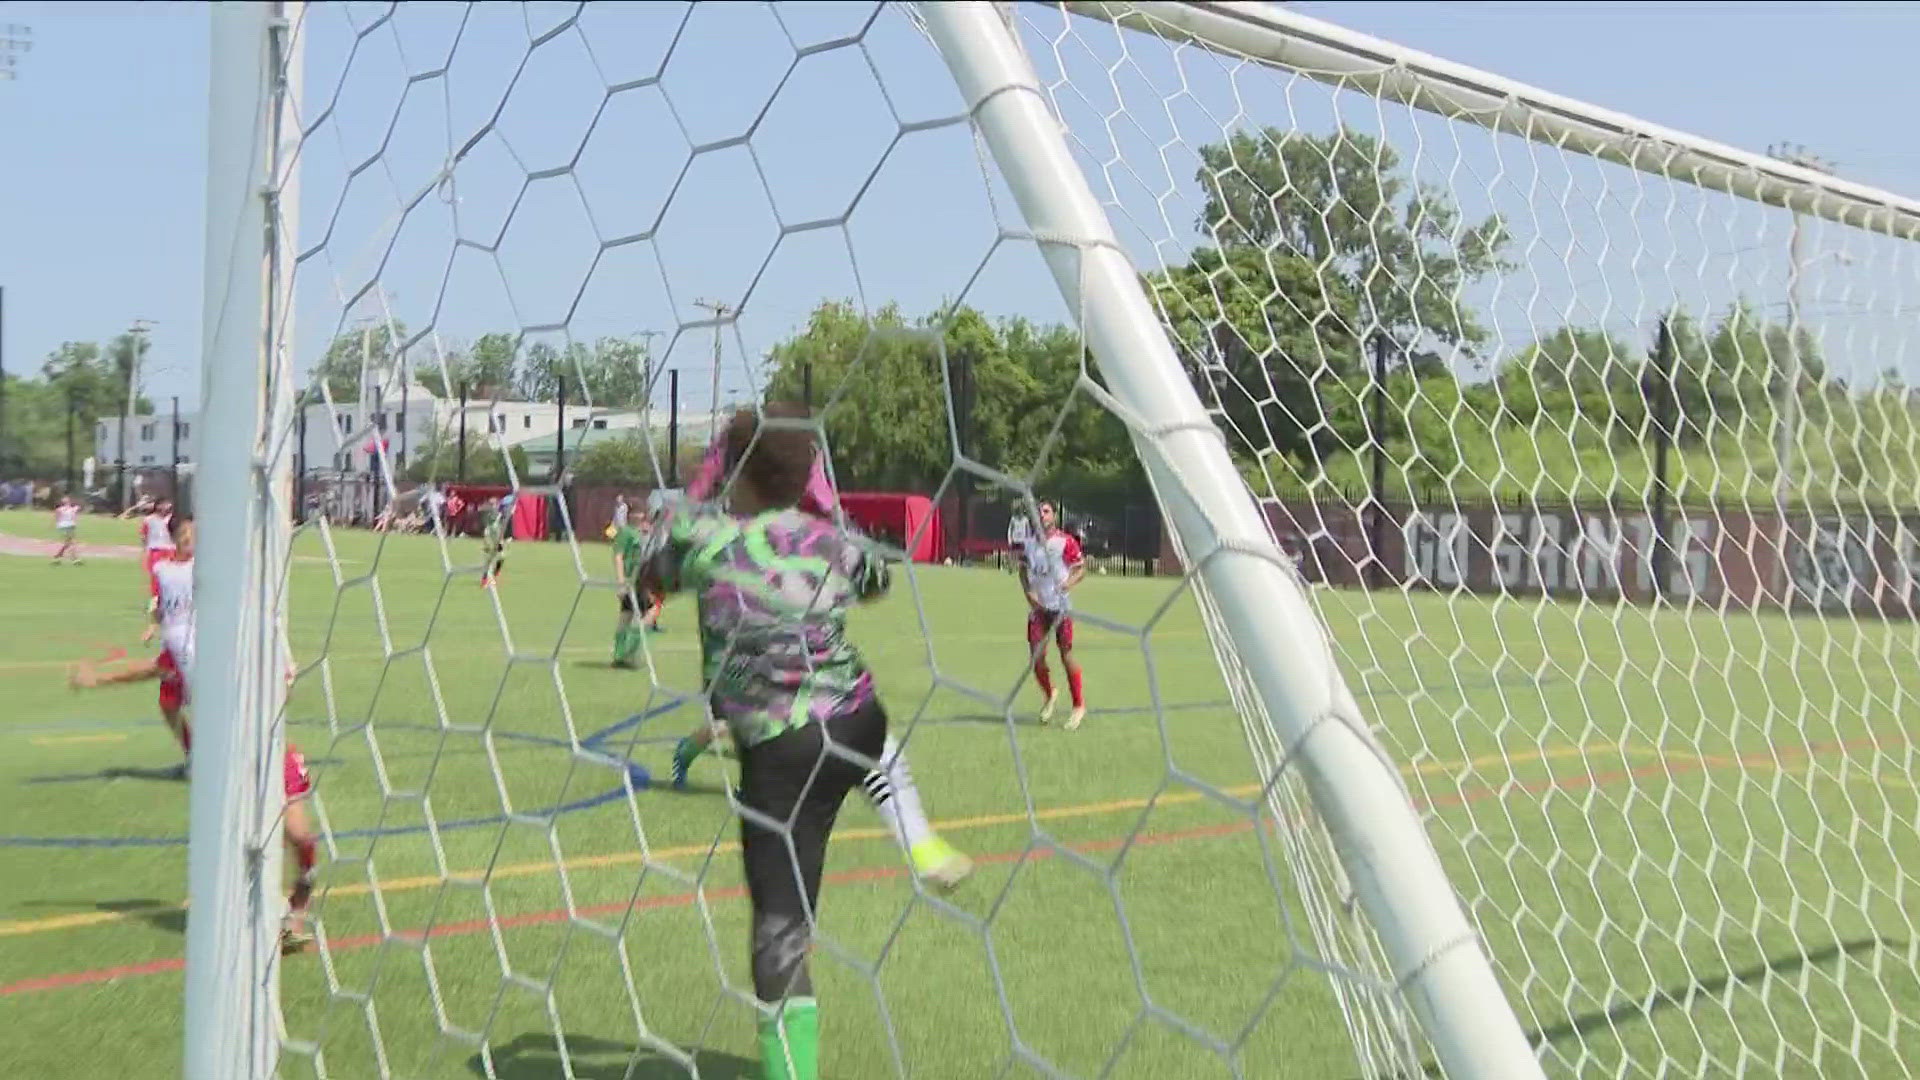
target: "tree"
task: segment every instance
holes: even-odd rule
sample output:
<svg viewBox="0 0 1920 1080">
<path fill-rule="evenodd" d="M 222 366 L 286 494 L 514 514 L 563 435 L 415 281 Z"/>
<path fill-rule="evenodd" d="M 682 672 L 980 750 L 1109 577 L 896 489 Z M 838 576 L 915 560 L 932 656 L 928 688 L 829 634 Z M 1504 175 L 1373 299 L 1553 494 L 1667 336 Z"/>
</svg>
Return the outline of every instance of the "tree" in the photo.
<svg viewBox="0 0 1920 1080">
<path fill-rule="evenodd" d="M 359 402 L 364 386 L 370 392 L 372 388 L 385 385 L 397 362 L 396 344 L 405 339 L 406 327 L 397 321 L 382 321 L 365 327 L 342 332 L 335 337 L 310 375 L 309 384 L 325 387 L 334 402 Z"/>
<path fill-rule="evenodd" d="M 1469 346 L 1484 343 L 1489 336 L 1463 298 L 1464 287 L 1503 266 L 1500 256 L 1510 237 L 1497 214 L 1468 226 L 1444 194 L 1401 178 L 1399 156 L 1391 147 L 1369 135 L 1343 127 L 1325 136 L 1273 128 L 1236 132 L 1224 142 L 1201 146 L 1197 178 L 1206 198 L 1196 225 L 1221 249 L 1252 248 L 1279 258 L 1297 258 L 1325 279 L 1319 289 L 1290 295 L 1311 303 L 1317 290 L 1356 297 L 1361 315 L 1407 346 Z"/>
<path fill-rule="evenodd" d="M 524 453 L 519 447 L 512 447 L 506 456 L 484 436 L 470 434 L 467 444 L 464 477 L 466 482 L 481 484 L 505 484 L 511 482 L 506 463 L 511 459 L 514 477 L 525 483 L 529 478 L 529 466 Z M 450 438 L 443 434 L 411 454 L 404 470 L 406 479 L 422 482 L 451 482 L 462 476 L 460 465 L 460 449 L 457 438 Z"/>
<path fill-rule="evenodd" d="M 656 477 L 665 469 L 665 454 L 650 446 L 639 430 L 614 438 L 603 439 L 588 446 L 572 460 L 570 472 L 575 483 L 587 485 L 629 486 L 654 486 Z"/>
<path fill-rule="evenodd" d="M 1123 425 L 1074 388 L 1080 369 L 1080 339 L 1071 329 L 1011 319 L 995 324 L 973 308 L 957 307 L 911 321 L 891 304 L 868 318 L 849 302 L 822 303 L 799 335 L 774 347 L 769 357 L 768 401 L 799 401 L 809 367 L 832 455 L 837 483 L 851 489 L 892 489 L 934 493 L 955 466 L 957 429 L 960 452 L 976 463 L 1023 479 L 1043 468 L 1039 483 L 1052 483 L 1067 475 L 1121 475 L 1132 459 Z M 1059 420 L 1061 437 L 1046 444 Z"/>
<path fill-rule="evenodd" d="M 1312 473 L 1314 462 L 1339 448 L 1325 424 L 1321 391 L 1364 379 L 1358 335 L 1359 301 L 1340 278 L 1320 275 L 1307 259 L 1243 246 L 1224 250 L 1200 248 L 1186 265 L 1148 277 L 1146 284 L 1196 385 L 1227 426 L 1231 448 L 1242 456 L 1283 453 Z"/>
</svg>

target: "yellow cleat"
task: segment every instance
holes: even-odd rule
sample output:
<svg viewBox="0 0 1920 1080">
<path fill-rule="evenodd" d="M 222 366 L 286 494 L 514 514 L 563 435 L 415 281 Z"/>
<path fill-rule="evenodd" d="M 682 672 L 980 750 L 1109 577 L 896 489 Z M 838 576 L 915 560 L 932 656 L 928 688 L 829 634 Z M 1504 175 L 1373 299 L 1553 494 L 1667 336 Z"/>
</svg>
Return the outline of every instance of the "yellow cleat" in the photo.
<svg viewBox="0 0 1920 1080">
<path fill-rule="evenodd" d="M 971 859 L 942 838 L 935 837 L 913 845 L 909 856 L 916 876 L 944 891 L 953 891 L 972 873 L 973 864 Z"/>
</svg>

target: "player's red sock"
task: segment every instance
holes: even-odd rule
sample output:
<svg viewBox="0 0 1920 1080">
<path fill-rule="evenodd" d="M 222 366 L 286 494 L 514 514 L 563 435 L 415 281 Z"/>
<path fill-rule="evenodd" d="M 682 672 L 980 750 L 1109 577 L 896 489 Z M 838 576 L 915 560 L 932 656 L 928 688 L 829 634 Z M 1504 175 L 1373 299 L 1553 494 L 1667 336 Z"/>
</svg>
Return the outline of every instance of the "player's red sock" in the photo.
<svg viewBox="0 0 1920 1080">
<path fill-rule="evenodd" d="M 189 723 L 183 718 L 180 722 L 177 734 L 184 753 L 190 754 L 191 748 L 191 728 Z"/>
<path fill-rule="evenodd" d="M 1067 669 L 1067 676 L 1072 705 L 1076 708 L 1084 707 L 1084 698 L 1082 680 L 1082 670 L 1076 666 Z"/>
<path fill-rule="evenodd" d="M 1043 658 L 1035 662 L 1034 672 L 1038 686 L 1044 696 L 1051 698 L 1054 692 L 1049 666 Z"/>
<path fill-rule="evenodd" d="M 317 859 L 317 843 L 312 837 L 297 837 L 289 840 L 296 856 L 297 872 L 289 898 L 289 907 L 300 911 L 306 907 L 311 897 L 313 872 Z"/>
</svg>

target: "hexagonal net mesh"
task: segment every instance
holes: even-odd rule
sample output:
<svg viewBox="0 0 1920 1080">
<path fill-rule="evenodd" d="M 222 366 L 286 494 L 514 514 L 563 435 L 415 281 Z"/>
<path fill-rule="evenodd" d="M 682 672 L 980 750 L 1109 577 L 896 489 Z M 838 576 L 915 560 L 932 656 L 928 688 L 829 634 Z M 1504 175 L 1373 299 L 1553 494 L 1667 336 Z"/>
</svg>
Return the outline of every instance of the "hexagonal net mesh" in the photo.
<svg viewBox="0 0 1920 1080">
<path fill-rule="evenodd" d="M 285 633 L 295 672 L 278 728 L 306 754 L 313 790 L 282 821 L 318 836 L 306 947 L 277 965 L 279 1074 L 336 1077 L 816 1076 L 1060 1076 L 1909 1074 L 1920 995 L 1907 893 L 1920 811 L 1907 736 L 1920 444 L 1908 393 L 1920 215 L 1911 202 L 1582 107 L 1256 5 L 657 4 L 292 5 L 276 73 L 286 86 L 268 333 L 302 389 L 271 421 L 265 456 L 291 477 Z M 831 496 L 782 515 L 756 468 L 791 429 L 807 432 Z M 769 733 L 766 719 L 798 693 L 810 723 Z M 888 722 L 846 735 L 870 684 Z M 745 446 L 727 425 L 781 404 Z M 769 912 L 814 884 L 795 929 Z"/>
</svg>

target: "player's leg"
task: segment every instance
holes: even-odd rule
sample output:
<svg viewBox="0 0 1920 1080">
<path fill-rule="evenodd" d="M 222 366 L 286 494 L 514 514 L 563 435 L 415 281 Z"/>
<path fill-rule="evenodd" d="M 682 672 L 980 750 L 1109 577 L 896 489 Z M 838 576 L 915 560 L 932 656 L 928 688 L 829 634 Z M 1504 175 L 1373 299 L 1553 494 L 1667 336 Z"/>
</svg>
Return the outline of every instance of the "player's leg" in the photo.
<svg viewBox="0 0 1920 1080">
<path fill-rule="evenodd" d="M 819 1021 L 807 961 L 830 833 L 847 791 L 867 770 L 827 750 L 827 741 L 875 760 L 884 750 L 886 727 L 884 713 L 875 701 L 855 712 L 792 730 L 742 751 L 741 805 L 773 821 L 793 821 L 789 831 L 772 830 L 743 815 L 741 837 L 752 913 L 751 968 L 756 997 L 772 1011 L 761 1020 L 760 1040 L 765 1080 L 818 1080 Z"/>
<path fill-rule="evenodd" d="M 646 605 L 646 610 L 643 620 L 647 632 L 660 632 L 663 628 L 660 623 L 660 617 L 663 611 L 666 597 L 663 591 L 649 588 L 645 593 Z"/>
<path fill-rule="evenodd" d="M 1074 621 L 1070 615 L 1062 614 L 1055 620 L 1054 639 L 1059 652 L 1062 666 L 1067 676 L 1072 709 L 1065 727 L 1068 731 L 1077 729 L 1085 718 L 1085 701 L 1083 687 L 1082 670 L 1074 655 Z"/>
<path fill-rule="evenodd" d="M 891 829 L 898 845 L 907 856 L 916 876 L 947 890 L 955 888 L 972 872 L 972 860 L 937 834 L 927 816 L 903 748 L 888 734 L 879 761 L 880 768 L 865 774 L 862 785 L 870 801 Z"/>
<path fill-rule="evenodd" d="M 1043 702 L 1038 718 L 1043 725 L 1051 721 L 1057 697 L 1047 659 L 1046 640 L 1051 624 L 1051 614 L 1040 608 L 1029 608 L 1026 631 L 1029 652 L 1036 684 L 1043 698 Z"/>
<path fill-rule="evenodd" d="M 613 643 L 613 666 L 619 668 L 632 668 L 633 658 L 640 645 L 640 633 L 634 629 L 636 604 L 636 595 L 630 586 L 621 590 L 619 600 L 619 611 Z"/>
<path fill-rule="evenodd" d="M 191 728 L 185 712 L 187 687 L 169 653 L 163 653 L 158 662 L 162 670 L 158 694 L 158 704 L 165 724 L 181 747 L 183 758 L 173 769 L 173 775 L 180 779 L 187 777 L 190 762 L 191 744 Z"/>
<path fill-rule="evenodd" d="M 311 781 L 303 756 L 295 746 L 286 747 L 283 765 L 283 780 L 286 802 L 283 823 L 285 839 L 294 861 L 294 879 L 288 896 L 288 912 L 282 928 L 281 941 L 283 951 L 296 951 L 312 941 L 309 925 L 309 907 L 313 890 L 318 838 L 307 811 L 307 798 L 311 791 Z"/>
</svg>

